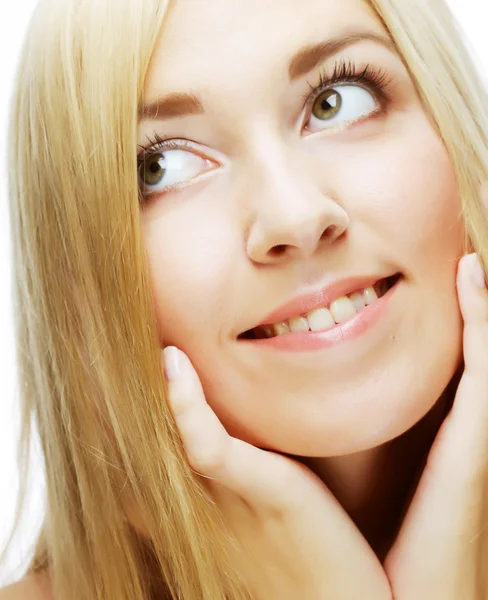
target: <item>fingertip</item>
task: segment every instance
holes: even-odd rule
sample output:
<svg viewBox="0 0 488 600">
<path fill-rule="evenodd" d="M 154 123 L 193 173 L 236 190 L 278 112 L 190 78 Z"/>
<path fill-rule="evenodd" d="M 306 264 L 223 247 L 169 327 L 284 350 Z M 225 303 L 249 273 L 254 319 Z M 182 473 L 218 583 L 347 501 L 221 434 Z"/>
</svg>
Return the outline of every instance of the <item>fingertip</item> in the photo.
<svg viewBox="0 0 488 600">
<path fill-rule="evenodd" d="M 477 253 L 463 255 L 459 262 L 458 273 L 458 286 L 464 287 L 465 286 L 473 287 L 473 285 L 478 289 L 486 289 L 486 277 L 478 256 Z"/>
<path fill-rule="evenodd" d="M 469 269 L 472 282 L 480 289 L 485 289 L 486 285 L 485 274 L 478 256 L 475 252 L 469 256 Z"/>
<path fill-rule="evenodd" d="M 459 264 L 457 283 L 458 299 L 461 312 L 465 325 L 465 331 L 472 331 L 477 339 L 485 327 L 479 327 L 488 322 L 488 293 L 485 275 L 476 254 L 470 254 L 462 257 Z M 472 339 L 470 335 L 467 339 Z"/>
<path fill-rule="evenodd" d="M 174 346 L 168 346 L 163 349 L 163 359 L 164 371 L 166 378 L 170 381 L 174 380 L 180 375 L 181 369 L 181 362 L 178 349 Z"/>
</svg>

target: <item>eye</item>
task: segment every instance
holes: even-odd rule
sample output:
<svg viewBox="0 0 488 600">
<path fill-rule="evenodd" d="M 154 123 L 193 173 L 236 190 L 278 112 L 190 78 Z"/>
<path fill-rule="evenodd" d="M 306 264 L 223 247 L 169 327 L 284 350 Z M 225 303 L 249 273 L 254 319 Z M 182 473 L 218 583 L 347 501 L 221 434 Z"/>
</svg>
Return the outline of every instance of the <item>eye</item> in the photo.
<svg viewBox="0 0 488 600">
<path fill-rule="evenodd" d="M 376 112 L 381 111 L 381 106 L 375 98 L 373 93 L 360 86 L 352 85 L 344 85 L 334 88 L 330 88 L 320 93 L 313 102 L 311 109 L 311 114 L 306 126 L 306 130 L 312 132 L 341 127 L 349 123 L 356 122 Z"/>
<path fill-rule="evenodd" d="M 191 182 L 196 177 L 206 172 L 215 167 L 214 162 L 202 157 L 195 152 L 173 147 L 172 149 L 166 149 L 162 152 L 147 153 L 140 161 L 138 172 L 139 172 L 140 185 L 143 196 L 147 196 L 156 193 L 166 192 Z"/>
</svg>

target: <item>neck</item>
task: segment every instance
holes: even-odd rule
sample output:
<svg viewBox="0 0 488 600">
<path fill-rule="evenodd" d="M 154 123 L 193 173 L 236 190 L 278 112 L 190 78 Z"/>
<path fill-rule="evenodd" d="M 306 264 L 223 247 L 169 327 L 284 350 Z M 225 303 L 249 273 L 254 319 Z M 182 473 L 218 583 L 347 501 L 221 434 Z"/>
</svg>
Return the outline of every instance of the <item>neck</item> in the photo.
<svg viewBox="0 0 488 600">
<path fill-rule="evenodd" d="M 451 407 L 460 377 L 460 371 L 455 375 L 443 394 L 428 414 L 412 428 L 401 436 L 379 447 L 351 455 L 326 458 L 308 458 L 303 460 L 324 482 L 344 508 L 375 552 L 380 560 L 384 559 L 395 538 L 419 480 L 430 448 L 440 427 Z"/>
</svg>

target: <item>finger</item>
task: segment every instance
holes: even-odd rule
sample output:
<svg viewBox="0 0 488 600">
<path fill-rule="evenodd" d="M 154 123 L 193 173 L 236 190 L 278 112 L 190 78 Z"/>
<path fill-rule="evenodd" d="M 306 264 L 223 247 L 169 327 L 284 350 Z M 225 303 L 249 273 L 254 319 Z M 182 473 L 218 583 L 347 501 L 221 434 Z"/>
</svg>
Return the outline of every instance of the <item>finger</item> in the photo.
<svg viewBox="0 0 488 600">
<path fill-rule="evenodd" d="M 440 456 L 445 456 L 451 470 L 454 466 L 460 478 L 463 474 L 467 480 L 477 476 L 484 476 L 486 465 L 486 453 L 488 449 L 488 290 L 485 284 L 486 276 L 480 264 L 476 254 L 469 254 L 460 260 L 458 271 L 457 284 L 459 303 L 464 322 L 463 341 L 464 372 L 457 390 L 453 407 L 441 430 L 440 434 L 443 450 L 438 452 Z M 455 473 L 451 472 L 449 477 L 453 479 Z"/>
<path fill-rule="evenodd" d="M 245 442 L 230 436 L 206 400 L 200 380 L 189 358 L 175 346 L 164 348 L 163 360 L 168 381 L 169 403 L 173 415 L 190 465 L 197 473 L 218 483 L 232 490 L 244 498 L 262 504 L 271 503 L 274 508 L 279 508 L 280 499 L 286 496 L 288 502 L 292 491 L 288 485 L 291 475 L 302 469 L 302 465 L 274 453 L 259 449 Z"/>
<path fill-rule="evenodd" d="M 457 279 L 457 284 L 459 303 L 464 322 L 463 342 L 464 372 L 457 390 L 453 407 L 441 429 L 430 456 L 428 465 L 430 469 L 436 468 L 439 472 L 438 476 L 450 481 L 450 488 L 484 477 L 487 466 L 488 436 L 488 290 L 484 284 L 485 276 L 475 254 L 469 254 L 460 260 Z"/>
<path fill-rule="evenodd" d="M 342 598 L 372 597 L 366 588 L 359 591 L 360 583 L 374 581 L 374 598 L 389 598 L 389 585 L 378 560 L 351 520 L 331 493 L 316 476 L 303 465 L 284 456 L 259 449 L 229 435 L 207 402 L 199 378 L 188 357 L 174 347 L 164 349 L 165 367 L 170 366 L 171 355 L 176 353 L 180 367 L 177 375 L 172 368 L 165 368 L 168 378 L 169 403 L 182 439 L 190 464 L 196 471 L 235 493 L 262 518 L 257 523 L 258 530 L 263 536 L 264 544 L 270 539 L 280 545 L 279 560 L 287 561 L 290 547 L 299 568 L 311 568 L 310 577 L 319 577 L 321 586 L 328 573 L 341 583 Z M 233 529 L 245 528 L 239 532 L 238 540 L 250 540 L 249 548 L 255 548 L 256 542 L 253 526 L 249 528 L 246 512 L 242 510 L 244 518 L 233 523 Z M 230 497 L 230 509 L 238 518 L 240 506 L 234 506 Z M 264 545 L 264 561 L 258 566 L 265 569 L 268 559 Z M 350 577 L 351 567 L 355 574 L 354 578 Z M 329 570 L 324 575 L 323 564 Z"/>
<path fill-rule="evenodd" d="M 471 254 L 461 258 L 459 266 L 457 280 L 458 295 L 460 307 L 464 322 L 463 348 L 466 373 L 484 376 L 483 380 L 488 379 L 487 365 L 488 361 L 487 351 L 488 347 L 488 291 L 486 287 L 486 275 L 476 254 Z"/>
<path fill-rule="evenodd" d="M 426 466 L 399 536 L 396 552 L 401 548 L 408 548 L 411 565 L 420 561 L 419 572 L 434 577 L 449 564 L 453 566 L 453 576 L 457 573 L 455 566 L 460 564 L 477 546 L 470 543 L 480 531 L 484 511 L 488 456 L 488 291 L 483 284 L 484 278 L 476 263 L 476 255 L 467 255 L 461 259 L 458 270 L 457 285 L 460 309 L 464 320 L 463 345 L 465 369 L 456 393 L 453 408 L 443 424 L 431 449 Z"/>
</svg>

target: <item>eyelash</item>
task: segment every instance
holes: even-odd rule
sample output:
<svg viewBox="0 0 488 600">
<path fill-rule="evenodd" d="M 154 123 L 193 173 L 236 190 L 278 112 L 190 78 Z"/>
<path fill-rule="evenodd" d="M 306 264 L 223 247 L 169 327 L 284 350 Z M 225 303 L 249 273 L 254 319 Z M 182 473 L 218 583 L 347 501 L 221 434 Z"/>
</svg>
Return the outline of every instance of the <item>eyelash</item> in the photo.
<svg viewBox="0 0 488 600">
<path fill-rule="evenodd" d="M 307 108 L 312 105 L 319 96 L 327 89 L 346 84 L 363 84 L 368 90 L 372 92 L 386 105 L 389 100 L 389 87 L 394 79 L 384 69 L 368 64 L 361 72 L 354 62 L 342 60 L 335 63 L 332 75 L 328 76 L 326 72 L 322 71 L 319 76 L 319 83 L 315 86 L 307 82 L 311 90 L 303 95 L 304 103 L 303 108 Z"/>
<path fill-rule="evenodd" d="M 352 61 L 341 60 L 335 63 L 333 72 L 330 76 L 324 71 L 320 72 L 318 85 L 312 85 L 308 83 L 310 91 L 303 95 L 304 104 L 302 110 L 311 107 L 320 94 L 329 88 L 346 84 L 362 84 L 378 98 L 384 107 L 389 103 L 389 87 L 394 79 L 384 70 L 368 64 L 361 72 Z M 152 137 L 147 136 L 148 142 L 144 145 L 139 145 L 140 151 L 137 156 L 138 171 L 143 163 L 161 150 L 178 149 L 183 150 L 190 149 L 194 150 L 189 142 L 185 140 L 174 140 L 160 137 L 155 131 Z M 179 187 L 178 183 L 166 189 L 166 191 Z"/>
</svg>

